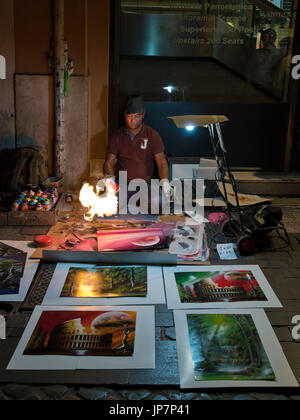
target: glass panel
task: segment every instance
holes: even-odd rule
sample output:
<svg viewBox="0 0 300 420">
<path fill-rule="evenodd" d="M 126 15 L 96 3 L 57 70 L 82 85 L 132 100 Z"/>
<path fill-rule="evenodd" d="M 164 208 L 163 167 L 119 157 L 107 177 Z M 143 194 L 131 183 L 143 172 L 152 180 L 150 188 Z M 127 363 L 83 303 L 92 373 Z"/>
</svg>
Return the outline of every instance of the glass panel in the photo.
<svg viewBox="0 0 300 420">
<path fill-rule="evenodd" d="M 189 89 L 192 93 L 191 100 L 213 100 L 218 92 L 229 101 L 268 102 L 281 100 L 286 102 L 288 94 L 297 0 L 183 0 L 121 0 L 121 82 L 121 92 L 129 91 L 128 80 L 128 72 L 144 71 L 142 80 L 137 81 L 144 84 L 141 92 L 147 91 L 147 82 L 171 71 L 170 82 L 165 78 L 160 82 L 171 89 L 171 82 L 177 89 L 177 100 L 189 100 Z M 199 73 L 198 85 L 203 75 L 205 82 L 205 90 L 195 88 L 194 81 Z M 170 97 L 152 90 L 152 94 L 157 94 L 155 99 L 162 100 Z M 216 76 L 222 81 L 221 89 L 217 89 Z M 143 57 L 142 62 L 131 58 Z M 180 68 L 175 70 L 174 64 Z"/>
</svg>

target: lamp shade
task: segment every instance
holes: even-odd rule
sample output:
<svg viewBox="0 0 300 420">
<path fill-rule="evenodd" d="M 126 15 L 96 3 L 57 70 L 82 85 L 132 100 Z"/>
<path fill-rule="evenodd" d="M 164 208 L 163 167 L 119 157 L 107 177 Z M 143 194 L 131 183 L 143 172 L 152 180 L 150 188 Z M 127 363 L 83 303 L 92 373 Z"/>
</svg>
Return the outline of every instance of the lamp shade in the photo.
<svg viewBox="0 0 300 420">
<path fill-rule="evenodd" d="M 6 61 L 4 56 L 0 55 L 0 79 L 6 79 Z"/>
<path fill-rule="evenodd" d="M 212 124 L 216 124 L 229 121 L 229 120 L 226 116 L 206 115 L 186 115 L 182 116 L 175 116 L 167 117 L 173 120 L 175 124 L 178 128 L 184 128 L 189 125 L 194 126 L 198 126 L 205 127 Z"/>
</svg>

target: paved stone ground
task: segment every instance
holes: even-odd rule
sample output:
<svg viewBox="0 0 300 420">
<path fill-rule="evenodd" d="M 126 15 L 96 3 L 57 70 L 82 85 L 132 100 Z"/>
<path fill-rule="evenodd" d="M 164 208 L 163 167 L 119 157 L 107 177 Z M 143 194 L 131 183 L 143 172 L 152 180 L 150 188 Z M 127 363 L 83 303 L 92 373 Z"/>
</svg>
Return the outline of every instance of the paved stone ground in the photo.
<svg viewBox="0 0 300 420">
<path fill-rule="evenodd" d="M 189 401 L 198 400 L 202 401 L 223 400 L 272 400 L 287 401 L 291 400 L 300 401 L 300 395 L 295 393 L 291 395 L 267 393 L 250 393 L 224 393 L 220 392 L 202 393 L 184 393 L 174 389 L 114 389 L 103 387 L 73 387 L 61 385 L 45 386 L 35 386 L 10 384 L 0 387 L 0 400 L 86 400 L 93 401 L 97 400 L 116 401 Z"/>
<path fill-rule="evenodd" d="M 271 393 L 265 392 L 254 392 L 246 390 L 227 392 L 223 390 L 191 392 L 183 392 L 177 387 L 148 386 L 134 387 L 110 387 L 80 385 L 68 386 L 60 384 L 55 385 L 4 384 L 0 385 L 0 400 L 88 400 L 129 401 L 140 400 L 164 401 L 217 400 L 300 400 L 300 391 L 280 390 Z M 293 284 L 298 284 L 300 277 L 300 265 L 290 266 L 289 251 L 277 253 L 278 257 L 276 269 L 283 271 L 289 268 L 289 284 L 283 295 L 284 299 L 297 308 L 296 300 L 299 296 L 293 297 Z M 34 233 L 31 228 L 13 228 L 0 228 L 0 239 L 31 240 L 33 235 L 45 233 L 45 228 L 36 228 Z M 299 202 L 283 206 L 285 225 L 290 233 L 300 232 L 300 219 Z M 275 310 L 271 313 L 272 323 L 281 338 L 281 342 L 290 345 L 292 341 L 287 326 L 289 320 L 282 320 Z M 263 265 L 264 269 L 271 274 L 274 263 L 274 252 L 265 252 L 252 259 L 252 263 Z M 274 283 L 274 288 L 277 293 L 282 289 L 279 276 Z M 294 256 L 300 256 L 300 243 L 293 248 Z M 298 367 L 300 357 L 295 356 Z"/>
</svg>

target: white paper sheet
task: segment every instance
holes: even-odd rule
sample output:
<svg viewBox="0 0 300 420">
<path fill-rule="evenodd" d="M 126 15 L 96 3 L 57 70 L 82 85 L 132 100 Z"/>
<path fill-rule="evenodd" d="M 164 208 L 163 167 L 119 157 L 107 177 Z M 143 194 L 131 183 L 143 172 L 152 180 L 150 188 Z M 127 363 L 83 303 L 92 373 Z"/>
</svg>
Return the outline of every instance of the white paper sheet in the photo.
<svg viewBox="0 0 300 420">
<path fill-rule="evenodd" d="M 0 300 L 3 302 L 22 302 L 25 300 L 26 296 L 39 264 L 39 260 L 29 260 L 32 253 L 36 251 L 36 248 L 31 248 L 28 241 L 13 241 L 1 240 L 0 242 L 13 247 L 27 253 L 27 258 L 24 273 L 20 283 L 20 288 L 18 294 L 6 295 L 1 295 Z"/>
<path fill-rule="evenodd" d="M 180 384 L 182 389 L 189 388 L 225 388 L 235 387 L 233 388 L 264 387 L 270 388 L 277 387 L 297 387 L 298 384 L 290 367 L 279 342 L 272 328 L 264 311 L 260 309 L 252 310 L 237 310 L 214 310 L 174 311 L 175 326 L 176 330 L 178 358 L 180 377 Z M 195 380 L 195 376 L 189 337 L 187 318 L 187 314 L 218 314 L 222 315 L 229 314 L 251 315 L 260 337 L 262 343 L 271 365 L 276 377 L 276 381 L 252 380 L 245 380 L 241 381 L 235 380 L 223 380 L 201 381 Z"/>
<path fill-rule="evenodd" d="M 147 268 L 148 285 L 147 286 L 147 297 L 130 297 L 108 298 L 88 298 L 60 297 L 61 292 L 65 283 L 70 267 L 87 268 L 92 268 L 96 265 L 86 264 L 77 264 L 69 263 L 67 264 L 58 264 L 54 273 L 54 274 L 43 301 L 42 305 L 80 305 L 95 306 L 102 305 L 100 306 L 110 305 L 112 306 L 117 305 L 143 305 L 164 304 L 166 303 L 162 271 L 161 267 L 152 266 Z"/>
<path fill-rule="evenodd" d="M 220 265 L 216 266 L 188 266 L 164 267 L 163 270 L 165 285 L 168 309 L 186 309 L 229 308 L 266 308 L 275 307 L 282 308 L 282 305 L 268 282 L 262 271 L 258 265 L 251 265 L 247 266 L 239 265 Z M 219 301 L 213 302 L 195 302 L 193 301 L 186 303 L 181 302 L 175 277 L 175 273 L 187 273 L 192 272 L 199 273 L 208 272 L 212 273 L 217 272 L 224 272 L 238 271 L 251 271 L 268 301 L 258 300 L 241 300 L 237 302 L 224 302 Z"/>
<path fill-rule="evenodd" d="M 83 307 L 59 306 L 55 307 L 37 306 L 34 311 L 12 358 L 7 368 L 9 370 L 78 370 L 76 369 L 91 370 L 122 369 L 155 369 L 155 310 L 153 306 L 148 306 L 144 307 L 140 306 L 136 307 L 131 306 L 123 307 L 110 306 L 100 307 Z M 73 311 L 77 312 L 82 311 L 94 311 L 98 312 L 105 311 L 119 311 L 124 312 L 126 311 L 137 312 L 135 335 L 134 353 L 132 357 L 81 356 L 40 355 L 35 356 L 23 354 L 41 316 L 44 311 Z"/>
<path fill-rule="evenodd" d="M 237 260 L 238 258 L 234 250 L 234 245 L 233 243 L 231 243 L 226 244 L 217 244 L 217 249 L 219 256 L 221 260 Z"/>
</svg>

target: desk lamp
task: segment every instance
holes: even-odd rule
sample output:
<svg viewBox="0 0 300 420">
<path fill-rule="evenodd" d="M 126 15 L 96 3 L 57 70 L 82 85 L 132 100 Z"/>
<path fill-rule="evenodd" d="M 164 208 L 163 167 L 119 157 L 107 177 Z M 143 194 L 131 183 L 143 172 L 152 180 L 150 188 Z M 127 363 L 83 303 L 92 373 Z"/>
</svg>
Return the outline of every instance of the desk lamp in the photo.
<svg viewBox="0 0 300 420">
<path fill-rule="evenodd" d="M 240 238 L 238 244 L 241 254 L 250 254 L 254 252 L 255 246 L 255 240 L 248 234 L 252 235 L 245 227 L 243 223 L 240 204 L 235 180 L 230 168 L 228 158 L 228 153 L 224 143 L 221 124 L 230 120 L 225 116 L 219 115 L 186 115 L 182 116 L 177 116 L 167 117 L 173 120 L 177 128 L 184 128 L 191 132 L 197 127 L 203 127 L 208 129 L 216 161 L 218 165 L 224 192 L 224 197 L 230 217 L 230 220 L 223 225 L 223 232 L 229 236 L 234 236 L 238 235 Z M 233 189 L 236 203 L 237 217 L 237 221 L 232 217 L 233 207 L 230 202 L 228 196 L 225 178 L 227 172 L 228 177 Z"/>
</svg>

